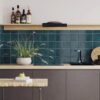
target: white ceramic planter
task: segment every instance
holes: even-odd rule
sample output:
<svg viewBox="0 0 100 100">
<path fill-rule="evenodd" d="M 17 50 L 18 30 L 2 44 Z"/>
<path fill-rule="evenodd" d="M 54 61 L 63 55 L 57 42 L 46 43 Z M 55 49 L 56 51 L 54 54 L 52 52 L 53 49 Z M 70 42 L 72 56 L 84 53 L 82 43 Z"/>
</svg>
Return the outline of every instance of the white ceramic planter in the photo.
<svg viewBox="0 0 100 100">
<path fill-rule="evenodd" d="M 22 65 L 30 65 L 32 63 L 32 59 L 30 58 L 17 58 L 16 63 Z"/>
</svg>

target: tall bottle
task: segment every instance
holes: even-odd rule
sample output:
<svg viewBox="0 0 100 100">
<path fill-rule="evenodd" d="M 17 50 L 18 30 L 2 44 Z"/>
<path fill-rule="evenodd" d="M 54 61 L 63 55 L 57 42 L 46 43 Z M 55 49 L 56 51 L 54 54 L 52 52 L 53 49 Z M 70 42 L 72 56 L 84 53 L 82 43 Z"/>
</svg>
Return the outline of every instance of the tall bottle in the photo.
<svg viewBox="0 0 100 100">
<path fill-rule="evenodd" d="M 26 18 L 25 9 L 23 9 L 23 12 L 21 16 L 21 22 L 22 24 L 26 24 Z"/>
<path fill-rule="evenodd" d="M 27 19 L 27 24 L 31 24 L 32 22 L 32 15 L 29 7 L 28 9 L 26 17 Z"/>
<path fill-rule="evenodd" d="M 14 11 L 14 7 L 12 7 L 12 11 L 11 18 L 11 24 L 14 24 L 16 19 L 15 12 Z"/>
<path fill-rule="evenodd" d="M 19 9 L 19 5 L 17 5 L 16 18 L 16 24 L 20 24 L 21 13 Z"/>
</svg>

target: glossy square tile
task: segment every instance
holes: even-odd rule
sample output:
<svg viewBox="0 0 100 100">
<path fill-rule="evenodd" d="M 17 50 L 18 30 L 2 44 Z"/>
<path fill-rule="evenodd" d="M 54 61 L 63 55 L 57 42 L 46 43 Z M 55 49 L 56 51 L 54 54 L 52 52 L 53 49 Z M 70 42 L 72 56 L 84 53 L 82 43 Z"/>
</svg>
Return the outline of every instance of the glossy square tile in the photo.
<svg viewBox="0 0 100 100">
<path fill-rule="evenodd" d="M 48 38 L 49 41 L 56 41 L 56 34 L 57 33 L 53 32 L 50 31 Z"/>
<path fill-rule="evenodd" d="M 69 44 L 71 44 L 70 48 L 73 49 L 77 49 L 79 44 L 79 42 L 77 41 L 71 41 L 71 43 Z"/>
<path fill-rule="evenodd" d="M 49 57 L 42 57 L 41 61 L 41 65 L 49 65 Z"/>
<path fill-rule="evenodd" d="M 55 48 L 56 46 L 55 47 L 56 43 L 57 42 L 49 42 L 49 48 Z"/>
<path fill-rule="evenodd" d="M 13 49 L 11 49 L 10 53 L 11 53 L 10 57 L 15 58 L 18 56 L 17 52 Z"/>
<path fill-rule="evenodd" d="M 61 64 L 70 64 L 71 60 L 70 62 L 71 58 L 69 57 L 65 57 L 61 58 Z"/>
<path fill-rule="evenodd" d="M 79 32 L 77 31 L 70 31 L 71 38 L 70 41 L 78 41 L 79 37 L 78 39 L 79 35 Z"/>
<path fill-rule="evenodd" d="M 11 33 L 11 41 L 18 41 L 19 39 L 19 34 L 17 33 Z"/>
<path fill-rule="evenodd" d="M 64 48 L 62 50 L 61 48 L 60 54 L 62 55 L 59 55 L 63 58 L 64 57 L 70 57 L 71 55 L 70 49 L 66 48 L 68 49 Z"/>
<path fill-rule="evenodd" d="M 1 59 L 0 63 L 1 61 L 1 64 L 10 64 L 10 57 L 0 57 Z"/>
<path fill-rule="evenodd" d="M 61 35 L 60 31 L 56 31 L 56 38 L 55 36 L 56 40 L 54 41 L 61 41 Z"/>
<path fill-rule="evenodd" d="M 34 57 L 32 60 L 32 64 L 37 65 L 41 65 L 41 61 L 40 57 Z"/>
<path fill-rule="evenodd" d="M 93 33 L 93 41 L 100 41 L 100 33 Z"/>
<path fill-rule="evenodd" d="M 71 46 L 71 42 L 63 41 L 62 44 L 62 46 L 60 47 L 65 48 L 70 48 Z"/>
<path fill-rule="evenodd" d="M 61 59 L 60 57 L 53 57 L 53 59 L 49 58 L 49 63 L 47 64 L 52 65 L 59 65 L 61 62 L 60 58 Z"/>
<path fill-rule="evenodd" d="M 10 49 L 0 49 L 1 51 L 1 57 L 10 57 L 11 53 L 10 55 Z"/>
<path fill-rule="evenodd" d="M 62 64 L 61 59 L 60 57 L 55 57 L 54 60 L 54 65 L 61 65 Z M 53 62 L 53 59 L 52 60 Z"/>
<path fill-rule="evenodd" d="M 39 41 L 38 42 L 34 42 L 34 47 L 37 48 L 48 48 L 49 47 L 49 43 L 48 42 L 44 42 L 43 40 L 43 42 Z"/>
<path fill-rule="evenodd" d="M 55 44 L 55 48 L 62 48 L 62 41 L 56 41 Z"/>
<path fill-rule="evenodd" d="M 54 54 L 54 56 L 59 57 L 61 56 L 62 50 L 63 49 L 55 49 Z"/>
<path fill-rule="evenodd" d="M 77 49 L 73 48 L 71 49 L 70 50 L 71 54 L 70 55 L 71 58 L 76 57 L 76 59 L 77 59 L 79 55 L 78 51 L 77 53 L 78 47 Z"/>
<path fill-rule="evenodd" d="M 48 49 L 48 55 L 49 57 L 53 57 L 56 56 L 56 49 L 52 48 L 54 49 Z"/>
<path fill-rule="evenodd" d="M 60 34 L 61 41 L 71 41 L 71 38 L 72 38 L 74 37 L 71 37 L 71 35 L 72 34 L 68 31 L 69 32 L 65 31 L 67 32 L 63 31 L 65 32 L 61 31 L 63 32 L 61 33 Z"/>
<path fill-rule="evenodd" d="M 79 42 L 78 47 L 79 48 L 92 48 L 92 42 L 88 42 L 84 41 L 86 42 Z"/>
<path fill-rule="evenodd" d="M 78 41 L 92 41 L 92 33 L 85 31 L 79 33 L 79 36 L 78 39 L 79 37 Z"/>
<path fill-rule="evenodd" d="M 100 41 L 96 42 L 93 42 L 93 48 L 100 47 Z"/>
<path fill-rule="evenodd" d="M 17 57 L 10 57 L 10 62 L 11 64 L 15 64 L 16 62 Z"/>
<path fill-rule="evenodd" d="M 99 46 L 100 46 L 100 31 L 90 30 L 71 30 L 73 31 L 65 30 L 58 30 L 60 31 L 55 30 L 55 31 L 48 30 L 42 31 L 44 30 L 34 31 L 20 31 L 22 30 L 16 31 L 4 31 L 1 26 L 0 31 L 0 43 L 4 44 L 0 50 L 0 55 L 1 55 L 0 59 L 0 63 L 12 63 L 12 64 L 16 63 L 16 58 L 17 54 L 15 50 L 13 49 L 14 43 L 15 41 L 24 42 L 24 41 L 33 42 L 33 47 L 38 47 L 40 48 L 40 52 L 43 54 L 42 58 L 40 57 L 33 57 L 32 59 L 34 64 L 39 65 L 59 65 L 64 63 L 77 62 L 78 56 L 78 52 L 74 51 L 80 49 L 82 52 L 82 56 L 84 60 L 84 61 L 91 62 L 91 50 L 96 47 Z"/>
<path fill-rule="evenodd" d="M 78 63 L 78 58 L 74 57 L 71 57 L 71 62 L 70 60 L 71 65 L 73 63 Z"/>
<path fill-rule="evenodd" d="M 41 41 L 41 35 L 39 33 L 35 33 L 33 37 L 34 39 L 34 41 Z"/>
<path fill-rule="evenodd" d="M 19 41 L 33 41 L 33 34 L 31 33 L 19 33 L 18 36 Z"/>
<path fill-rule="evenodd" d="M 3 30 L 2 29 L 2 34 L 7 34 L 11 33 L 11 31 Z"/>
<path fill-rule="evenodd" d="M 10 49 L 11 48 L 11 44 L 10 46 L 9 42 L 4 42 L 4 41 L 0 43 L 1 44 L 3 44 L 1 48 L 4 49 Z"/>
<path fill-rule="evenodd" d="M 40 34 L 41 36 L 41 41 L 48 41 L 48 34 L 46 33 L 42 33 Z"/>
<path fill-rule="evenodd" d="M 48 65 L 48 57 L 41 58 L 39 57 L 34 57 L 33 62 L 33 64 L 38 65 Z"/>
<path fill-rule="evenodd" d="M 49 56 L 49 50 L 47 49 L 40 49 L 39 52 L 42 56 L 47 57 Z"/>
<path fill-rule="evenodd" d="M 10 33 L 2 33 L 1 36 L 1 41 L 10 41 L 11 37 Z"/>
</svg>

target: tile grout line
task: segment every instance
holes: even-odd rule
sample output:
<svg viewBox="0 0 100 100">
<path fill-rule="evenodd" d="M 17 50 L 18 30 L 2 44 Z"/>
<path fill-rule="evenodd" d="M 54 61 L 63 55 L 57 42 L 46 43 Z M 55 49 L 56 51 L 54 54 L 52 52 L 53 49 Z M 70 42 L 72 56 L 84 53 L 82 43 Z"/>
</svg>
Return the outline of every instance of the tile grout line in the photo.
<svg viewBox="0 0 100 100">
<path fill-rule="evenodd" d="M 10 47 L 10 65 L 12 63 L 11 58 L 11 44 Z M 11 41 L 11 30 L 10 32 L 10 43 Z"/>
<path fill-rule="evenodd" d="M 93 48 L 93 30 L 92 32 L 92 50 Z"/>
</svg>

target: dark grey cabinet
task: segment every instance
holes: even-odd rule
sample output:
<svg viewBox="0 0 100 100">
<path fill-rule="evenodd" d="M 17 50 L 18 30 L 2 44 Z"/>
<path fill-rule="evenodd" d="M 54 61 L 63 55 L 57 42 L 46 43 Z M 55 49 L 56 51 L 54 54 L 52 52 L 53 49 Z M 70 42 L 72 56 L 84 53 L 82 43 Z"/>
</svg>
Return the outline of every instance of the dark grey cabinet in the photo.
<svg viewBox="0 0 100 100">
<path fill-rule="evenodd" d="M 21 87 L 16 88 L 6 87 L 8 88 L 4 88 L 4 100 L 32 100 L 32 97 L 33 93 L 32 95 L 33 91 L 32 93 L 32 88 L 23 88 L 25 87 L 19 88 Z M 16 75 L 17 77 L 19 73 L 25 72 L 25 74 L 31 76 L 32 78 L 33 73 L 32 75 L 32 71 L 28 70 L 0 70 L 0 78 L 15 78 Z M 2 91 L 1 93 L 2 89 L 1 87 L 0 90 L 0 100 L 2 100 Z"/>
<path fill-rule="evenodd" d="M 66 84 L 66 100 L 99 100 L 99 84 L 100 86 L 99 81 L 99 71 L 95 70 L 68 70 L 66 73 L 67 78 L 66 81 L 67 79 Z"/>
<path fill-rule="evenodd" d="M 65 71 L 63 70 L 34 70 L 33 73 L 33 77 L 36 78 L 48 78 L 48 83 L 49 81 L 48 87 L 44 88 L 43 89 L 42 94 L 43 92 L 42 96 L 43 94 L 43 100 L 65 100 Z M 39 100 L 39 96 L 38 89 L 34 89 L 34 91 L 33 100 Z"/>
<path fill-rule="evenodd" d="M 42 91 L 42 96 L 43 100 L 99 100 L 100 82 L 99 83 L 100 78 L 100 74 L 99 76 L 100 71 L 98 70 L 64 70 L 58 69 L 50 70 L 42 69 L 40 70 L 37 69 L 33 70 L 0 70 L 0 78 L 13 78 L 19 74 L 20 73 L 25 72 L 26 75 L 28 76 L 28 75 L 32 78 L 48 78 L 48 83 L 49 81 L 48 87 L 43 88 Z M 9 87 L 11 88 L 4 88 L 4 100 L 39 100 L 39 89 L 37 88 L 13 88 Z M 0 100 L 2 100 L 2 88 L 0 88 Z"/>
<path fill-rule="evenodd" d="M 13 78 L 13 71 L 9 70 L 0 70 L 0 78 Z M 3 100 L 3 92 L 3 88 L 0 88 L 0 100 Z M 9 91 L 8 94 L 12 92 L 10 91 Z M 5 97 L 5 93 L 4 92 L 4 97 Z M 5 89 L 4 88 L 4 90 L 5 90 Z M 4 99 L 5 100 L 5 98 Z"/>
<path fill-rule="evenodd" d="M 42 92 L 42 96 L 43 100 L 65 100 L 65 72 L 67 71 L 61 70 L 0 70 L 0 78 L 13 78 L 19 74 L 19 73 L 24 72 L 26 73 L 24 74 L 31 76 L 31 78 L 48 78 L 49 84 L 48 84 L 49 86 L 45 88 L 43 88 Z M 9 87 L 11 88 L 4 88 L 4 100 L 39 100 L 39 89 L 37 88 L 13 88 Z M 0 91 L 0 100 L 2 100 L 2 88 Z"/>
</svg>

